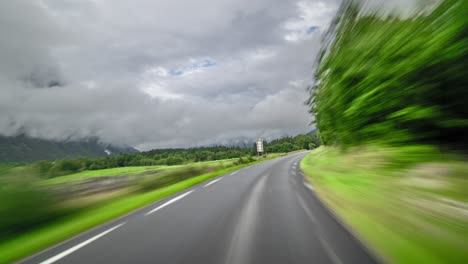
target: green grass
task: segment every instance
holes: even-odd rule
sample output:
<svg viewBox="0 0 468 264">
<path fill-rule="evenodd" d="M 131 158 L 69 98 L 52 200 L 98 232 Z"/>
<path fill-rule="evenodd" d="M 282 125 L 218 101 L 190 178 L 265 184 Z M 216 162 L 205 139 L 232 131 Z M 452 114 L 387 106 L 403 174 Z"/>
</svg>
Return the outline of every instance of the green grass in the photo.
<svg viewBox="0 0 468 264">
<path fill-rule="evenodd" d="M 19 165 L 21 164 L 13 163 L 0 163 L 0 176 L 4 175 L 5 174 L 11 169 L 15 167 L 21 166 Z"/>
<path fill-rule="evenodd" d="M 358 235 L 372 249 L 384 259 L 392 263 L 468 263 L 468 256 L 465 243 L 468 236 L 468 165 L 464 157 L 453 155 L 444 155 L 435 148 L 427 146 L 386 147 L 380 146 L 363 146 L 349 149 L 345 151 L 332 147 L 322 147 L 310 153 L 301 163 L 301 167 L 324 202 L 342 218 Z"/>
<path fill-rule="evenodd" d="M 45 185 L 54 184 L 64 183 L 79 180 L 90 178 L 100 177 L 117 176 L 125 176 L 129 175 L 142 173 L 157 170 L 164 169 L 170 167 L 177 167 L 175 166 L 136 166 L 134 167 L 128 167 L 114 168 L 98 170 L 90 170 L 84 171 L 77 173 L 57 177 L 41 181 L 41 184 Z"/>
<path fill-rule="evenodd" d="M 156 201 L 175 193 L 212 178 L 256 163 L 261 162 L 267 159 L 263 159 L 251 163 L 234 166 L 198 176 L 179 182 L 163 188 L 143 193 L 134 194 L 114 200 L 105 204 L 89 208 L 80 212 L 37 229 L 20 235 L 12 240 L 0 242 L 0 263 L 9 263 L 18 260 L 62 241 L 98 225 L 104 223 Z M 268 158 L 270 159 L 280 156 L 275 155 Z"/>
<path fill-rule="evenodd" d="M 209 166 L 219 164 L 227 165 L 231 165 L 236 159 L 228 159 L 226 160 L 221 160 L 190 163 L 182 165 L 176 165 L 168 166 L 164 165 L 150 166 L 145 166 L 123 167 L 106 169 L 96 170 L 90 170 L 84 171 L 77 173 L 56 177 L 44 180 L 39 183 L 42 185 L 48 185 L 65 183 L 80 180 L 99 177 L 120 176 L 125 176 L 138 174 L 165 169 L 163 170 L 179 168 L 187 166 Z"/>
</svg>

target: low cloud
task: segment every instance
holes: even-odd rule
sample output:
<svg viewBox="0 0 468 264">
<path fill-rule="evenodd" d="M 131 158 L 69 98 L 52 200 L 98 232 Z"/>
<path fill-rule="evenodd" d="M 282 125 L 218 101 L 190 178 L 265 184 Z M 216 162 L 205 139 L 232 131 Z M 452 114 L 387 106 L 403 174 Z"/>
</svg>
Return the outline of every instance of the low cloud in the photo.
<svg viewBox="0 0 468 264">
<path fill-rule="evenodd" d="M 22 133 L 41 138 L 63 140 L 97 137 L 106 142 L 131 145 L 143 150 L 152 148 L 193 146 L 226 142 L 234 138 L 272 137 L 307 132 L 312 119 L 304 102 L 307 97 L 306 87 L 312 80 L 315 57 L 320 47 L 321 36 L 340 3 L 332 1 L 280 1 L 273 6 L 270 1 L 217 1 L 73 1 L 57 0 L 23 1 L 5 1 L 0 3 L 0 57 L 0 135 L 13 135 Z"/>
</svg>

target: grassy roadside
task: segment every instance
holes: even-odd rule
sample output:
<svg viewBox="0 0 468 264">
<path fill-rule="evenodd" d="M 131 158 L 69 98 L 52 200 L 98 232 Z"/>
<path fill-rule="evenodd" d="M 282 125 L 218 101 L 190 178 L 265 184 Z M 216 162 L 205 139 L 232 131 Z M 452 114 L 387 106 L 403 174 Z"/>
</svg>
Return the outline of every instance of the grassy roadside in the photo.
<svg viewBox="0 0 468 264">
<path fill-rule="evenodd" d="M 468 263 L 468 256 L 466 252 L 466 241 L 468 237 L 468 165 L 465 158 L 457 155 L 444 155 L 434 148 L 427 146 L 382 147 L 371 146 L 363 146 L 349 149 L 345 151 L 332 147 L 322 147 L 312 152 L 302 160 L 301 167 L 323 201 L 334 211 L 378 254 L 391 263 Z"/>
<path fill-rule="evenodd" d="M 27 233 L 25 233 L 9 241 L 0 242 L 0 263 L 9 263 L 18 260 L 62 241 L 89 229 L 104 223 L 168 196 L 202 182 L 223 174 L 257 163 L 270 159 L 278 157 L 278 154 L 268 158 L 250 163 L 226 168 L 214 172 L 201 175 L 179 182 L 163 188 L 143 193 L 134 194 L 113 200 L 105 204 L 90 208 Z"/>
<path fill-rule="evenodd" d="M 135 167 L 126 167 L 116 168 L 97 170 L 90 170 L 58 177 L 56 177 L 41 181 L 41 184 L 46 185 L 64 183 L 72 181 L 98 177 L 119 176 L 124 176 L 141 173 L 162 169 L 167 168 L 170 166 L 137 166 Z M 172 167 L 176 166 L 171 166 Z"/>
<path fill-rule="evenodd" d="M 186 165 L 155 165 L 153 166 L 145 166 L 123 167 L 106 169 L 96 170 L 88 170 L 76 173 L 66 175 L 43 180 L 39 183 L 42 185 L 50 185 L 64 183 L 92 178 L 103 177 L 125 176 L 138 174 L 157 171 L 160 170 L 173 169 L 183 167 Z M 228 159 L 226 160 L 221 160 L 200 162 L 187 164 L 191 166 L 207 166 L 215 164 L 224 164 L 224 165 L 233 163 L 236 159 Z"/>
</svg>

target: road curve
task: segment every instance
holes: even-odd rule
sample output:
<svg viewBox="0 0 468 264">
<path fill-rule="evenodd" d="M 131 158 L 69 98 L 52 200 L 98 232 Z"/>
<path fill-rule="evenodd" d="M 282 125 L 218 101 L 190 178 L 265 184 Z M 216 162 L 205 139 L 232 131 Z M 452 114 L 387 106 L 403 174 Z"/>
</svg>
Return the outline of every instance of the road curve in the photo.
<svg viewBox="0 0 468 264">
<path fill-rule="evenodd" d="M 377 263 L 362 247 L 360 243 L 335 220 L 316 198 L 313 192 L 305 186 L 299 168 L 299 163 L 306 153 L 299 153 L 261 163 L 224 175 L 181 192 L 139 210 L 122 218 L 110 222 L 24 260 L 23 263 L 194 263 L 214 264 L 225 263 L 247 264 L 276 263 L 330 263 L 334 264 L 355 263 Z"/>
</svg>

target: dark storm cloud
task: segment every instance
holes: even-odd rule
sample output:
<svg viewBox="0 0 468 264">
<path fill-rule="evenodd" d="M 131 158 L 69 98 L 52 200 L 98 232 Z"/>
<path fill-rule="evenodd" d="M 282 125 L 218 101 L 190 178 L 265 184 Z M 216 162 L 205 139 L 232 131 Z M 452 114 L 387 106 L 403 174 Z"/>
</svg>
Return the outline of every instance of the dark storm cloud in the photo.
<svg viewBox="0 0 468 264">
<path fill-rule="evenodd" d="M 24 132 L 32 136 L 51 139 L 75 139 L 89 137 L 98 137 L 107 142 L 133 145 L 142 149 L 219 143 L 236 137 L 276 136 L 309 131 L 311 117 L 303 103 L 307 96 L 305 89 L 311 80 L 315 55 L 319 48 L 321 37 L 339 4 L 334 1 L 274 1 L 269 0 L 163 1 L 69 1 L 59 0 L 25 1 L 1 1 L 0 6 L 0 54 L 2 58 L 0 62 L 0 134 L 11 135 Z"/>
</svg>

